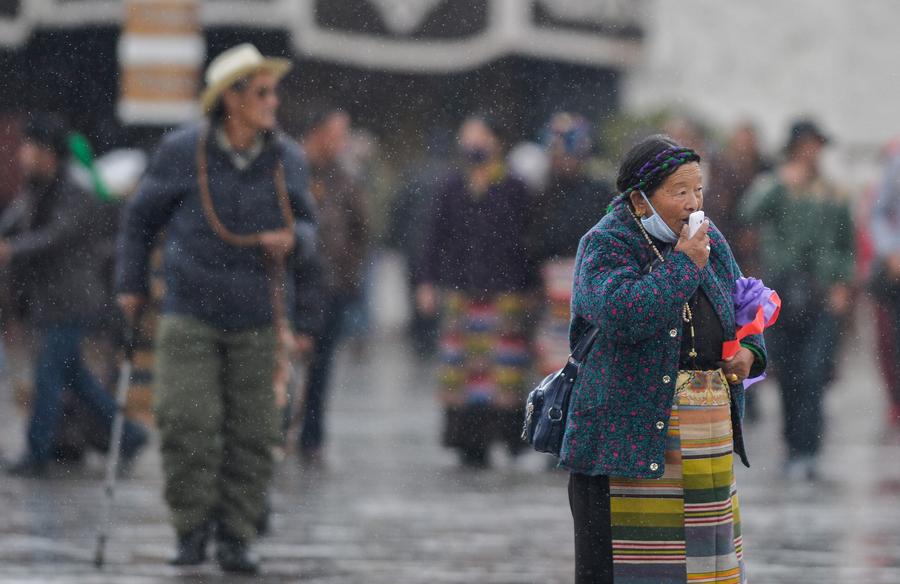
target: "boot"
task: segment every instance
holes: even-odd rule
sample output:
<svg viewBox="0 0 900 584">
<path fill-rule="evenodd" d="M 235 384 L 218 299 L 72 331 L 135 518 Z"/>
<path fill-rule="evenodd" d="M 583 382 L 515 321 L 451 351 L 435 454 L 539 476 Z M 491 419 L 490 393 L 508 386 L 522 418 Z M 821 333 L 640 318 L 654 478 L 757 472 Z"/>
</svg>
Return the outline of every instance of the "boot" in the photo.
<svg viewBox="0 0 900 584">
<path fill-rule="evenodd" d="M 483 469 L 488 468 L 490 464 L 488 456 L 488 449 L 484 446 L 468 446 L 460 449 L 459 455 L 462 466 L 472 469 Z"/>
<path fill-rule="evenodd" d="M 245 542 L 226 533 L 218 533 L 217 542 L 216 558 L 221 569 L 226 572 L 245 574 L 257 574 L 259 570 L 259 558 L 249 549 L 249 545 Z"/>
<path fill-rule="evenodd" d="M 17 462 L 13 463 L 5 468 L 6 474 L 16 477 L 29 478 L 41 478 L 47 475 L 48 463 L 38 460 L 27 454 L 20 458 Z"/>
<path fill-rule="evenodd" d="M 176 556 L 170 561 L 170 565 L 177 566 L 185 566 L 198 565 L 204 562 L 207 557 L 207 546 L 212 529 L 209 523 L 204 524 L 184 534 L 178 535 L 178 540 Z"/>
<path fill-rule="evenodd" d="M 256 530 L 257 536 L 265 536 L 269 534 L 271 529 L 271 516 L 272 514 L 271 499 L 270 495 L 267 495 L 262 513 L 261 514 L 256 521 L 254 526 Z"/>
</svg>

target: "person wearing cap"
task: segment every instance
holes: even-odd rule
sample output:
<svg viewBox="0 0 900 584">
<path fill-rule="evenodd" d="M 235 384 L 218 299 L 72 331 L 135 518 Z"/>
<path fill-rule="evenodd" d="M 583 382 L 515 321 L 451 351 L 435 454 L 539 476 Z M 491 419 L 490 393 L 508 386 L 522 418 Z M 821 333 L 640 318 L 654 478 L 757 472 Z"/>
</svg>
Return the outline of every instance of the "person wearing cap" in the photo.
<svg viewBox="0 0 900 584">
<path fill-rule="evenodd" d="M 772 329 L 770 348 L 782 396 L 783 431 L 787 447 L 784 475 L 787 480 L 814 480 L 818 475 L 818 456 L 825 429 L 822 407 L 825 389 L 834 377 L 835 354 L 843 322 L 850 312 L 852 296 L 854 232 L 850 210 L 846 197 L 827 180 L 819 168 L 821 152 L 830 141 L 815 122 L 802 118 L 792 125 L 785 148 L 785 159 L 776 171 L 760 177 L 751 188 L 740 207 L 743 220 L 758 231 L 761 277 L 781 295 L 783 305 L 778 326 Z"/>
<path fill-rule="evenodd" d="M 593 178 L 588 174 L 586 165 L 593 148 L 590 123 L 580 114 L 559 111 L 550 119 L 543 132 L 542 142 L 550 161 L 550 175 L 545 188 L 539 193 L 535 202 L 536 227 L 532 232 L 534 241 L 531 247 L 542 272 L 546 306 L 536 337 L 538 372 L 543 377 L 557 370 L 568 356 L 568 337 L 569 307 L 571 300 L 571 283 L 576 252 L 581 237 L 603 217 L 612 192 L 610 186 Z"/>
<path fill-rule="evenodd" d="M 24 131 L 24 140 L 19 150 L 19 160 L 26 182 L 26 190 L 4 214 L 4 223 L 11 215 L 18 218 L 5 227 L 4 237 L 0 242 L 0 264 L 10 266 L 25 320 L 37 331 L 39 337 L 31 412 L 27 433 L 27 452 L 6 471 L 19 477 L 44 475 L 54 455 L 56 432 L 61 422 L 64 387 L 70 388 L 91 413 L 95 414 L 108 436 L 116 409 L 115 400 L 87 367 L 82 356 L 81 344 L 87 333 L 98 326 L 113 311 L 102 269 L 102 247 L 103 229 L 97 200 L 76 186 L 66 171 L 68 159 L 68 129 L 60 118 L 51 114 L 35 114 L 28 119 Z M 121 448 L 124 463 L 129 464 L 147 441 L 147 430 L 132 421 L 126 421 Z"/>
<path fill-rule="evenodd" d="M 273 387 L 277 355 L 286 348 L 309 348 L 318 313 L 310 283 L 303 279 L 298 264 L 312 257 L 314 216 L 307 183 L 306 162 L 299 145 L 277 128 L 278 83 L 290 68 L 289 60 L 263 57 L 253 45 L 243 44 L 223 52 L 208 65 L 201 99 L 204 119 L 176 130 L 164 137 L 126 210 L 121 231 L 117 269 L 118 303 L 133 323 L 148 295 L 148 260 L 157 235 L 165 228 L 164 255 L 165 292 L 156 333 L 156 411 L 165 481 L 165 496 L 178 537 L 175 566 L 204 563 L 210 538 L 216 536 L 216 560 L 225 572 L 255 573 L 259 562 L 250 549 L 259 519 L 264 515 L 266 494 L 273 469 L 272 450 L 280 436 Z"/>
</svg>

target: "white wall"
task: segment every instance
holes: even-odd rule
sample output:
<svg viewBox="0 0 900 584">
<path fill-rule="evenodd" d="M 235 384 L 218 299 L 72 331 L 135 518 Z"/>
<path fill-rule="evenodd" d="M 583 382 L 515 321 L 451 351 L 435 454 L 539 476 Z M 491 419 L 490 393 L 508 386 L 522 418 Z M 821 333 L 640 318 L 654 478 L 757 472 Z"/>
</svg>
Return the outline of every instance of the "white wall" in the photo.
<svg viewBox="0 0 900 584">
<path fill-rule="evenodd" d="M 674 104 L 726 128 L 746 117 L 758 122 L 765 143 L 771 147 L 783 145 L 788 122 L 798 114 L 811 114 L 835 139 L 827 168 L 850 185 L 870 178 L 878 149 L 887 139 L 900 134 L 900 0 L 756 0 L 749 2 L 702 0 L 648 0 L 645 51 L 640 64 L 632 70 L 624 85 L 623 104 L 626 109 L 639 112 Z"/>
</svg>

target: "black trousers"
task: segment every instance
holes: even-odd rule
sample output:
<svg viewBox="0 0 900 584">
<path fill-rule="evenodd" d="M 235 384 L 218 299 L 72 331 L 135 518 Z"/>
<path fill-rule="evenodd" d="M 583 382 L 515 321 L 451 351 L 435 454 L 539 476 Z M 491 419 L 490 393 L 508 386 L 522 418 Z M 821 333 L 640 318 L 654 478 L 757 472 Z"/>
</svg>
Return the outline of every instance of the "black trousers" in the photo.
<svg viewBox="0 0 900 584">
<path fill-rule="evenodd" d="M 336 293 L 326 304 L 324 314 L 324 326 L 315 341 L 312 360 L 310 365 L 304 416 L 299 441 L 300 451 L 318 449 L 322 447 L 325 437 L 325 421 L 328 392 L 333 362 L 337 348 L 342 336 L 346 312 L 353 297 Z"/>
<path fill-rule="evenodd" d="M 610 501 L 609 476 L 590 476 L 571 472 L 568 488 L 569 499 L 574 525 L 575 563 L 575 584 L 613 584 L 613 573 Z"/>
<path fill-rule="evenodd" d="M 825 391 L 834 376 L 835 355 L 842 325 L 838 318 L 823 310 L 820 314 L 798 311 L 783 313 L 779 318 L 778 326 L 766 333 L 772 361 L 776 367 L 782 400 L 783 431 L 789 458 L 801 456 L 814 456 L 819 452 L 825 431 L 823 407 Z"/>
</svg>

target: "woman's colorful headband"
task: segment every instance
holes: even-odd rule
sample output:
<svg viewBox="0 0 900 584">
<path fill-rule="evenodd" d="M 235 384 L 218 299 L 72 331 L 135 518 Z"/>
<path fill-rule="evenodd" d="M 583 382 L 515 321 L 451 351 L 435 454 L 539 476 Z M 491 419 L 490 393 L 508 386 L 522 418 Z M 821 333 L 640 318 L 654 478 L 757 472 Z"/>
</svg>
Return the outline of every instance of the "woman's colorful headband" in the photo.
<svg viewBox="0 0 900 584">
<path fill-rule="evenodd" d="M 637 182 L 625 190 L 624 195 L 634 190 L 643 190 L 650 180 L 656 177 L 661 173 L 667 172 L 687 163 L 700 161 L 700 156 L 694 151 L 688 148 L 678 147 L 664 150 L 655 157 L 643 165 L 636 175 Z"/>
</svg>

